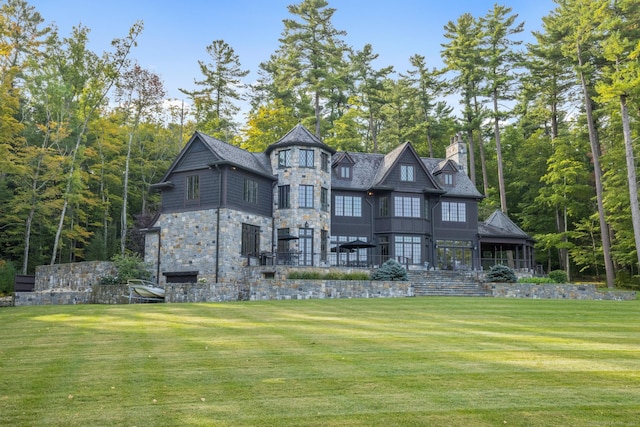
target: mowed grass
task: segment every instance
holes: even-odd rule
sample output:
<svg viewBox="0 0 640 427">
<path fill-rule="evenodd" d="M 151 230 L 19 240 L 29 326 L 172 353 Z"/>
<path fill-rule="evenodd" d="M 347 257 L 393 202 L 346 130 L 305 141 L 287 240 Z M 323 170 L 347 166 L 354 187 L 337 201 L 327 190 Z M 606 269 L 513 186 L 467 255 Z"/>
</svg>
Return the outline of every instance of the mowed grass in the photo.
<svg viewBox="0 0 640 427">
<path fill-rule="evenodd" d="M 379 299 L 276 301 L 208 304 L 174 304 L 13 307 L 0 310 L 0 424 L 10 426 L 498 426 L 630 426 L 640 424 L 640 302 L 493 299 L 485 298 L 407 298 Z"/>
</svg>

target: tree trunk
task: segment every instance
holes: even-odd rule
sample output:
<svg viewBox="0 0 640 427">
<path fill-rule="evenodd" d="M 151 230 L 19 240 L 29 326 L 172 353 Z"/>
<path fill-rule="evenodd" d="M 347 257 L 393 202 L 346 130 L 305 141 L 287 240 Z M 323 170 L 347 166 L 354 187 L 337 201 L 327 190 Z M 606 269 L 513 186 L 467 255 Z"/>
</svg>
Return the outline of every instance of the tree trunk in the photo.
<svg viewBox="0 0 640 427">
<path fill-rule="evenodd" d="M 127 232 L 127 207 L 128 191 L 129 169 L 130 165 L 131 149 L 133 137 L 133 131 L 129 133 L 129 139 L 127 149 L 127 155 L 125 161 L 125 166 L 123 188 L 123 202 L 121 220 L 121 242 L 120 247 L 121 251 L 121 255 L 125 255 Z"/>
<path fill-rule="evenodd" d="M 620 95 L 620 101 L 621 111 L 626 157 L 627 170 L 630 199 L 631 215 L 635 242 L 636 254 L 639 266 L 640 264 L 640 207 L 638 199 L 638 192 L 635 161 L 631 135 L 629 114 L 626 99 L 626 95 Z"/>
<path fill-rule="evenodd" d="M 609 235 L 609 228 L 605 218 L 603 198 L 602 171 L 601 173 L 599 158 L 600 153 L 599 140 L 594 121 L 591 101 L 585 76 L 582 70 L 583 65 L 580 46 L 578 46 L 579 79 L 581 83 L 583 94 L 591 148 L 594 167 L 594 172 L 598 212 L 603 253 L 607 285 L 610 289 L 615 287 L 615 273 L 613 263 L 610 252 L 611 247 Z"/>
<path fill-rule="evenodd" d="M 498 102 L 497 93 L 494 89 L 493 94 L 494 118 L 494 132 L 496 147 L 499 187 L 501 207 L 503 213 L 507 214 L 507 208 L 506 193 L 503 169 L 503 161 L 502 157 L 498 113 Z"/>
</svg>

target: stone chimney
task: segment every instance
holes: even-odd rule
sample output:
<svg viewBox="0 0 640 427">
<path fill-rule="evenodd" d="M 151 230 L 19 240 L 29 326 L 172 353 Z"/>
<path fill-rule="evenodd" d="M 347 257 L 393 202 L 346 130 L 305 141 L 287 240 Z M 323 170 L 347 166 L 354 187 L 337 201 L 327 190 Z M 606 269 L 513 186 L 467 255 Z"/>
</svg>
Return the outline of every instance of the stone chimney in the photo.
<svg viewBox="0 0 640 427">
<path fill-rule="evenodd" d="M 463 142 L 462 136 L 461 132 L 450 138 L 450 145 L 446 149 L 446 160 L 452 160 L 458 164 L 459 169 L 468 175 L 468 160 L 467 147 L 465 142 Z"/>
</svg>

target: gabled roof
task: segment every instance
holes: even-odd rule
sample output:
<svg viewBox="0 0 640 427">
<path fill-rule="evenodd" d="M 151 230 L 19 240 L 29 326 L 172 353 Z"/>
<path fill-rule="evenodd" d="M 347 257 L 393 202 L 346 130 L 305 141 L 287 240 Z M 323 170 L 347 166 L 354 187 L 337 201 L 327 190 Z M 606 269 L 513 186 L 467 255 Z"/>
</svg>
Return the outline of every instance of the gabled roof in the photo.
<svg viewBox="0 0 640 427">
<path fill-rule="evenodd" d="M 272 179 L 276 179 L 271 170 L 271 166 L 268 157 L 263 153 L 252 153 L 200 132 L 196 131 L 181 151 L 159 183 L 152 185 L 156 188 L 161 188 L 170 184 L 165 181 L 176 168 L 194 144 L 199 141 L 211 152 L 216 160 L 210 165 L 221 164 L 228 164 L 268 177 Z M 206 167 L 211 164 L 203 164 L 202 167 Z"/>
<path fill-rule="evenodd" d="M 323 143 L 317 136 L 313 134 L 302 125 L 298 124 L 279 140 L 276 142 L 268 146 L 265 152 L 268 156 L 273 150 L 293 146 L 297 146 L 318 147 L 333 154 L 337 151 Z"/>
<path fill-rule="evenodd" d="M 433 181 L 435 190 L 447 196 L 460 197 L 470 197 L 479 199 L 483 198 L 482 194 L 478 191 L 467 175 L 461 169 L 457 168 L 455 162 L 451 162 L 452 170 L 455 174 L 454 186 L 443 189 L 438 185 L 433 177 L 434 171 L 450 163 L 444 159 L 420 158 L 415 151 L 410 143 L 404 143 L 386 155 L 366 153 L 347 153 L 343 152 L 334 154 L 332 161 L 334 165 L 340 162 L 344 162 L 347 155 L 353 162 L 351 179 L 342 179 L 334 174 L 332 178 L 332 188 L 336 189 L 366 191 L 372 189 L 384 189 L 383 181 L 406 150 L 410 150 L 416 157 L 418 164 L 422 164 L 427 176 Z"/>
<path fill-rule="evenodd" d="M 440 187 L 434 179 L 430 171 L 426 169 L 425 165 L 422 163 L 421 159 L 411 144 L 406 142 L 397 147 L 386 155 L 384 157 L 381 165 L 373 179 L 371 187 L 381 187 L 389 174 L 403 154 L 408 151 L 414 158 L 416 162 L 423 170 L 435 190 L 440 190 Z"/>
<path fill-rule="evenodd" d="M 446 196 L 455 196 L 474 197 L 480 199 L 484 197 L 478 190 L 466 173 L 461 169 L 457 167 L 457 163 L 450 160 L 437 159 L 433 158 L 422 158 L 422 161 L 428 170 L 435 175 L 441 173 L 444 169 L 453 171 L 455 186 L 446 188 Z M 452 169 L 449 169 L 448 165 L 452 165 Z"/>
<path fill-rule="evenodd" d="M 263 153 L 253 153 L 236 146 L 227 143 L 202 133 L 196 132 L 204 143 L 209 147 L 212 152 L 219 160 L 211 164 L 230 164 L 265 176 L 273 177 L 273 175 L 268 157 Z"/>
<path fill-rule="evenodd" d="M 332 161 L 332 167 L 335 167 L 340 164 L 349 164 L 353 165 L 355 162 L 348 152 L 341 152 L 343 153 L 339 153 L 335 156 L 334 157 Z"/>
<path fill-rule="evenodd" d="M 509 237 L 514 237 L 530 239 L 530 236 L 519 227 L 506 215 L 502 211 L 496 210 L 483 222 L 478 224 L 478 231 L 480 236 Z"/>
</svg>

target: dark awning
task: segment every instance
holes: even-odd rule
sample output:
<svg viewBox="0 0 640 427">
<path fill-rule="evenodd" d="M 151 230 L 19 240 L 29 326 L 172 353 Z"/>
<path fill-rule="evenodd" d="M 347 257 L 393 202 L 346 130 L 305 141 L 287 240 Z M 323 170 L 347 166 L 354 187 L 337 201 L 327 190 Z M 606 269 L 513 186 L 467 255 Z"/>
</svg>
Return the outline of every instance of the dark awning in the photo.
<svg viewBox="0 0 640 427">
<path fill-rule="evenodd" d="M 363 240 L 356 239 L 356 240 L 342 244 L 340 246 L 341 248 L 348 249 L 354 249 L 369 248 L 376 247 L 376 245 L 374 244 L 362 241 Z"/>
<path fill-rule="evenodd" d="M 278 235 L 278 240 L 285 240 L 283 241 L 291 240 L 295 240 L 299 239 L 299 237 L 289 234 Z"/>
</svg>

